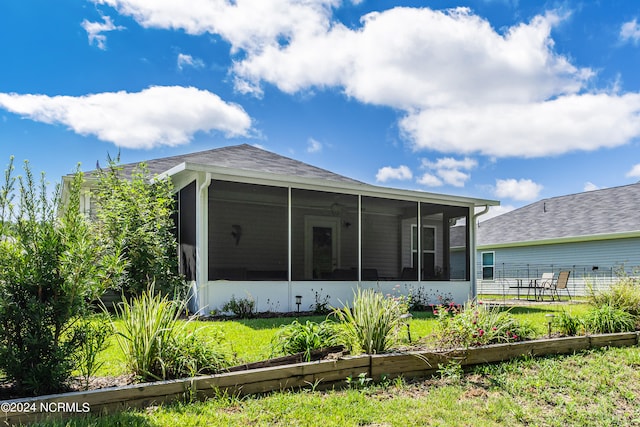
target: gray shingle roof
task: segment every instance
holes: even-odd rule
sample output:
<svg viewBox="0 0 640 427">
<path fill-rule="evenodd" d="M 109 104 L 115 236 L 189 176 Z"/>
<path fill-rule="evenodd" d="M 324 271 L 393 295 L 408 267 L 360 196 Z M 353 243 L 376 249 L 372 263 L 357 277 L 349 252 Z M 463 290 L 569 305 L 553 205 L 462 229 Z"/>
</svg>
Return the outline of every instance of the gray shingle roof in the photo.
<svg viewBox="0 0 640 427">
<path fill-rule="evenodd" d="M 477 235 L 477 246 L 483 246 L 551 239 L 589 236 L 640 231 L 640 183 L 545 199 L 539 201 L 480 223 Z"/>
<path fill-rule="evenodd" d="M 333 181 L 355 183 L 362 183 L 353 179 L 283 156 L 246 144 L 242 144 L 175 156 L 145 161 L 152 175 L 163 173 L 176 166 L 185 162 L 235 169 L 255 171 L 309 178 L 323 179 Z M 128 176 L 139 163 L 123 164 L 123 173 Z"/>
</svg>

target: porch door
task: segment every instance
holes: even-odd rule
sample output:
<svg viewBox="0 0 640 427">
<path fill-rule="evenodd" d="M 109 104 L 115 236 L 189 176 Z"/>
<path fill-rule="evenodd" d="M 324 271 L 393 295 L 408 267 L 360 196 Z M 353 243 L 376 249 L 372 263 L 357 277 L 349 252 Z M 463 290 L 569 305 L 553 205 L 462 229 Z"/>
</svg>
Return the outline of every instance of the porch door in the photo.
<svg viewBox="0 0 640 427">
<path fill-rule="evenodd" d="M 307 217 L 305 220 L 305 276 L 307 280 L 320 280 L 329 278 L 334 269 L 339 268 L 339 238 L 339 218 L 323 217 Z"/>
</svg>

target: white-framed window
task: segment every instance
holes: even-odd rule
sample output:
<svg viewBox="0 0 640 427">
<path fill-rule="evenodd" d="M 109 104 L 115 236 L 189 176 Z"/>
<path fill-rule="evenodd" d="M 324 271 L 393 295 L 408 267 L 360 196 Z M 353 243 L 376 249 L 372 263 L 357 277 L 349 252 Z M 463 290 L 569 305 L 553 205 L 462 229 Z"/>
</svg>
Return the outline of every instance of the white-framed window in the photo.
<svg viewBox="0 0 640 427">
<path fill-rule="evenodd" d="M 481 252 L 482 272 L 482 280 L 494 280 L 495 276 L 494 277 L 495 269 L 495 252 L 492 251 L 488 252 Z"/>
</svg>

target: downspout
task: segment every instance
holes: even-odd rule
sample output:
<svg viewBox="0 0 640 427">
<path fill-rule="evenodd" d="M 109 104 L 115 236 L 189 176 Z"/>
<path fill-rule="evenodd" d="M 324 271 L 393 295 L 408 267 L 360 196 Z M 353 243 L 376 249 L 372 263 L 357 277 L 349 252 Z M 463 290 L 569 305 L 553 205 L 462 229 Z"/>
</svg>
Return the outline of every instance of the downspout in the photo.
<svg viewBox="0 0 640 427">
<path fill-rule="evenodd" d="M 205 180 L 204 181 L 201 185 L 199 189 L 200 193 L 201 193 L 207 188 L 208 188 L 211 182 L 212 178 L 212 174 L 209 172 L 207 172 L 205 176 Z"/>
<path fill-rule="evenodd" d="M 201 219 L 195 224 L 198 229 L 197 233 L 196 252 L 196 301 L 197 313 L 203 314 L 199 312 L 205 308 L 200 305 L 204 302 L 209 302 L 209 292 L 207 284 L 208 268 L 208 202 L 207 191 L 211 183 L 212 177 L 212 173 L 206 172 L 204 181 L 201 184 L 198 189 L 197 206 L 197 210 Z M 200 295 L 202 291 L 203 295 Z"/>
<path fill-rule="evenodd" d="M 490 207 L 489 205 L 485 205 L 483 210 L 479 212 L 472 215 L 472 225 L 474 233 L 473 234 L 474 238 L 472 242 L 473 247 L 471 251 L 472 261 L 474 266 L 476 265 L 476 258 L 477 252 L 476 248 L 477 228 L 477 218 L 485 214 L 489 211 Z M 477 297 L 477 273 L 474 268 L 474 274 L 471 280 L 472 289 L 471 287 L 472 294 L 474 301 Z"/>
</svg>

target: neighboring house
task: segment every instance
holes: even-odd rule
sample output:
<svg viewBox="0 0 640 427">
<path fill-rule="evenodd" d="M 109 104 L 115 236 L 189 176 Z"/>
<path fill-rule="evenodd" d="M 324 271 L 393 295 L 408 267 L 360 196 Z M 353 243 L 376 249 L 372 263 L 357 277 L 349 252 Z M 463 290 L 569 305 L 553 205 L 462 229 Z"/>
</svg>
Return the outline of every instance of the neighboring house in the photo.
<svg viewBox="0 0 640 427">
<path fill-rule="evenodd" d="M 475 208 L 497 205 L 495 201 L 395 189 L 370 185 L 245 144 L 178 156 L 146 161 L 151 173 L 170 177 L 175 188 L 177 201 L 177 233 L 181 270 L 190 282 L 196 309 L 205 314 L 220 307 L 232 298 L 254 297 L 258 311 L 295 311 L 297 295 L 302 297 L 300 309 L 304 310 L 327 297 L 329 304 L 337 306 L 350 301 L 357 286 L 374 288 L 390 294 L 399 283 L 403 291 L 422 286 L 426 293 L 451 297 L 460 304 L 475 295 Z M 87 191 L 84 201 L 85 209 L 91 206 L 91 193 Z M 124 165 L 124 173 L 130 172 L 136 165 Z"/>
<path fill-rule="evenodd" d="M 514 278 L 540 277 L 542 273 L 570 270 L 570 292 L 584 293 L 584 284 L 591 284 L 597 287 L 606 286 L 616 279 L 617 270 L 624 269 L 628 275 L 640 266 L 640 183 L 545 199 L 479 223 L 477 230 L 477 270 L 479 274 L 479 292 L 500 291 L 501 286 L 512 284 Z"/>
</svg>

